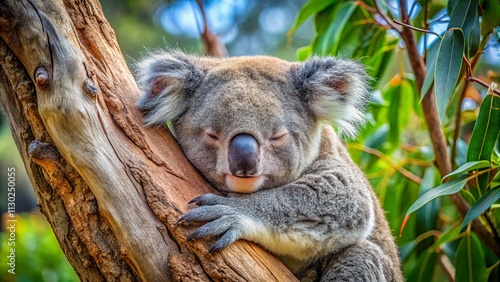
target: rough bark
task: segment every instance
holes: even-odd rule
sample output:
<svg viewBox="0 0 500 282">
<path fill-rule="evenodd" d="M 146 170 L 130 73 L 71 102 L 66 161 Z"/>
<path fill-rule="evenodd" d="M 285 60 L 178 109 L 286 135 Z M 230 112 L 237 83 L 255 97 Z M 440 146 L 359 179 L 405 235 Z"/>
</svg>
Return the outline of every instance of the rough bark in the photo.
<svg viewBox="0 0 500 282">
<path fill-rule="evenodd" d="M 40 208 L 49 221 L 64 252 L 82 280 L 87 281 L 117 280 L 170 281 L 294 281 L 294 277 L 279 261 L 254 244 L 240 241 L 219 253 L 207 254 L 208 244 L 204 242 L 186 242 L 186 236 L 191 230 L 186 227 L 174 225 L 177 218 L 187 210 L 187 202 L 194 196 L 213 191 L 187 161 L 166 128 L 143 128 L 140 114 L 134 105 L 140 94 L 121 54 L 112 29 L 104 18 L 100 5 L 97 0 L 4 0 L 0 5 L 0 101 L 38 198 Z"/>
</svg>

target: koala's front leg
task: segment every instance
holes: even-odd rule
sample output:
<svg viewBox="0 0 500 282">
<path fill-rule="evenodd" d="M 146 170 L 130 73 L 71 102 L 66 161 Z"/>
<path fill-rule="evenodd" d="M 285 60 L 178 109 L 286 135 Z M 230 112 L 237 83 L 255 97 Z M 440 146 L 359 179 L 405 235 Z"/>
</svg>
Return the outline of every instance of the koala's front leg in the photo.
<svg viewBox="0 0 500 282">
<path fill-rule="evenodd" d="M 368 237 L 374 224 L 373 204 L 368 184 L 360 172 L 339 161 L 316 164 L 304 175 L 290 184 L 249 194 L 243 194 L 233 197 L 223 197 L 210 194 L 203 195 L 192 200 L 198 207 L 185 214 L 179 221 L 192 222 L 208 222 L 190 235 L 189 240 L 211 235 L 222 236 L 210 250 L 221 250 L 240 238 L 256 242 L 272 252 L 299 261 L 309 261 L 360 242 Z"/>
</svg>

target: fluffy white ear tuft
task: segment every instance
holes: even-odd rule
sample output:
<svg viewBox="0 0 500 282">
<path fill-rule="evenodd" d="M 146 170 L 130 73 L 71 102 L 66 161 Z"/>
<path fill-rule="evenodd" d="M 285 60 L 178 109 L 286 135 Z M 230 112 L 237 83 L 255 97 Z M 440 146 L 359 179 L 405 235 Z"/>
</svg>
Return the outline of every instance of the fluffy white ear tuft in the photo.
<svg viewBox="0 0 500 282">
<path fill-rule="evenodd" d="M 175 119 L 186 111 L 189 98 L 200 84 L 204 77 L 204 73 L 197 63 L 197 57 L 187 55 L 179 51 L 159 51 L 152 52 L 135 64 L 135 73 L 139 87 L 143 91 L 143 95 L 137 104 L 139 109 L 143 112 L 145 124 L 148 125 L 163 124 L 167 121 Z"/>
<path fill-rule="evenodd" d="M 330 122 L 338 129 L 340 134 L 350 138 L 354 138 L 357 132 L 358 127 L 364 124 L 365 120 L 365 116 L 364 111 L 368 100 L 369 92 L 369 87 L 368 85 L 369 77 L 362 65 L 354 61 L 339 58 L 327 57 L 321 58 L 315 57 L 303 63 L 297 68 L 293 70 L 294 80 L 295 85 L 299 92 L 303 101 L 306 102 L 311 110 L 318 119 Z"/>
</svg>

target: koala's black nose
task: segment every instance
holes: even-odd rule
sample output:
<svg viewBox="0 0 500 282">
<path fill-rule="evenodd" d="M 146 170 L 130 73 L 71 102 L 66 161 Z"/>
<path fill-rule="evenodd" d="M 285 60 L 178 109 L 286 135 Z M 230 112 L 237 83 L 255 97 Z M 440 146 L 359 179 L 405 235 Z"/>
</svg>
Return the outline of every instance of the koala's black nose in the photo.
<svg viewBox="0 0 500 282">
<path fill-rule="evenodd" d="M 246 134 L 237 134 L 230 142 L 228 152 L 228 160 L 230 173 L 235 176 L 242 177 L 248 177 L 255 176 L 257 172 L 257 167 L 259 159 L 259 148 L 258 144 L 256 140 L 252 135 Z"/>
</svg>

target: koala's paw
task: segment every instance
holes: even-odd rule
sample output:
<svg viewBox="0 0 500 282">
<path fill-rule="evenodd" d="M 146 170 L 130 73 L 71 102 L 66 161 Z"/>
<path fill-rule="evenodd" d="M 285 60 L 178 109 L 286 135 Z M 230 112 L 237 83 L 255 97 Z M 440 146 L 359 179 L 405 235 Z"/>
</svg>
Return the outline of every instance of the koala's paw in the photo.
<svg viewBox="0 0 500 282">
<path fill-rule="evenodd" d="M 223 197 L 212 194 L 206 194 L 195 198 L 188 203 L 195 203 L 198 207 L 191 210 L 178 219 L 177 223 L 187 222 L 208 222 L 189 235 L 187 239 L 188 242 L 192 240 L 208 236 L 221 236 L 219 240 L 210 248 L 209 252 L 218 251 L 224 249 L 244 235 L 245 227 L 245 223 L 250 218 L 246 216 L 233 207 L 229 205 L 228 198 Z"/>
</svg>

